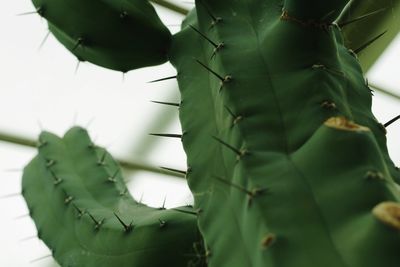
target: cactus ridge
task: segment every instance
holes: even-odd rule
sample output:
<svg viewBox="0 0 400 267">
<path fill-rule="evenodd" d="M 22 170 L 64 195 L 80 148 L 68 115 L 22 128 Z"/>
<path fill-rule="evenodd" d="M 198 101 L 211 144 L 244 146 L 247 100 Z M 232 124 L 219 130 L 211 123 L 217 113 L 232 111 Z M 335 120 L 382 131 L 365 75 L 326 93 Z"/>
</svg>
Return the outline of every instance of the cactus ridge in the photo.
<svg viewBox="0 0 400 267">
<path fill-rule="evenodd" d="M 105 149 L 94 146 L 90 140 L 85 130 L 77 127 L 70 130 L 62 139 L 45 131 L 40 137 L 42 145 L 39 149 L 39 153 L 24 170 L 23 181 L 23 195 L 27 201 L 30 213 L 36 224 L 40 238 L 51 248 L 54 258 L 63 266 L 167 266 L 187 266 L 187 262 L 194 260 L 192 248 L 193 244 L 201 240 L 197 232 L 196 217 L 190 208 L 184 207 L 168 210 L 163 207 L 151 208 L 134 200 L 130 195 L 124 183 L 119 167 Z"/>
<path fill-rule="evenodd" d="M 57 39 L 81 61 L 88 61 L 107 68 L 124 72 L 134 69 L 163 63 L 167 61 L 167 53 L 170 43 L 171 35 L 167 28 L 163 25 L 149 1 L 139 0 L 87 0 L 83 1 L 77 0 L 32 0 L 39 14 L 47 20 L 49 29 Z"/>
</svg>

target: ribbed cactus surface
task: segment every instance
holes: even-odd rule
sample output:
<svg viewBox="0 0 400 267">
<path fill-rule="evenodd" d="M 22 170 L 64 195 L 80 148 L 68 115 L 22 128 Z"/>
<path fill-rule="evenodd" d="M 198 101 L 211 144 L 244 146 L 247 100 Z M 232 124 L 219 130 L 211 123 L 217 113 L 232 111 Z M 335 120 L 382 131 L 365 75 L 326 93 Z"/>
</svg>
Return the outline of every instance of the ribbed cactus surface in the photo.
<svg viewBox="0 0 400 267">
<path fill-rule="evenodd" d="M 31 215 L 38 229 L 38 235 L 52 250 L 53 255 L 62 266 L 83 266 L 87 267 L 112 266 L 136 266 L 140 267 L 157 266 L 187 266 L 188 262 L 196 262 L 197 260 L 193 245 L 201 242 L 196 223 L 196 217 L 192 208 L 184 207 L 168 210 L 163 207 L 158 209 L 148 207 L 134 200 L 129 193 L 122 178 L 120 168 L 105 149 L 95 146 L 84 129 L 76 127 L 67 132 L 63 139 L 44 131 L 40 136 L 39 153 L 24 170 L 22 189 Z"/>
<path fill-rule="evenodd" d="M 370 43 L 352 50 L 345 46 L 340 26 L 334 22 L 349 1 L 345 0 L 318 1 L 314 0 L 243 0 L 227 1 L 196 0 L 196 8 L 187 17 L 180 32 L 162 44 L 168 51 L 168 57 L 177 70 L 177 78 L 181 94 L 180 117 L 183 132 L 182 140 L 188 159 L 187 180 L 195 198 L 195 212 L 184 208 L 168 211 L 151 209 L 137 203 L 129 197 L 118 195 L 127 191 L 109 154 L 93 147 L 82 129 L 72 129 L 62 140 L 46 133 L 41 136 L 39 154 L 26 169 L 24 176 L 24 194 L 41 235 L 63 266 L 133 266 L 138 267 L 185 266 L 202 266 L 204 259 L 210 267 L 357 267 L 398 266 L 400 243 L 400 195 L 399 187 L 400 174 L 388 155 L 384 126 L 376 120 L 371 111 L 372 96 L 356 56 Z M 91 62 L 111 57 L 115 59 L 111 50 L 97 50 Z M 123 43 L 136 54 L 153 53 L 152 47 L 140 49 L 128 43 Z M 100 36 L 124 34 L 127 28 L 113 24 L 115 31 Z M 196 218 L 204 243 L 204 251 L 198 250 L 200 240 L 195 226 Z M 196 259 L 189 259 L 182 255 L 194 245 Z M 65 227 L 65 233 L 83 233 L 76 236 L 57 234 L 60 227 Z M 101 255 L 106 249 L 115 253 L 112 257 Z M 159 31 L 153 38 L 163 38 L 163 29 Z M 137 35 L 137 40 L 141 45 L 147 41 Z M 146 19 L 142 26 L 149 26 Z"/>
</svg>

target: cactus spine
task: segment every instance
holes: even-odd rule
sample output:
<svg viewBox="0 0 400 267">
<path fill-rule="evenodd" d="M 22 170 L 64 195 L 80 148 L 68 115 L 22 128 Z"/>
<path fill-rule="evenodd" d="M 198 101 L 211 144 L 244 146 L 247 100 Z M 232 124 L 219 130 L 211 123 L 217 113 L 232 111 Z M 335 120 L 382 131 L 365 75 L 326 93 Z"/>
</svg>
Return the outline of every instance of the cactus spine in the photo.
<svg viewBox="0 0 400 267">
<path fill-rule="evenodd" d="M 124 188 L 118 172 L 95 163 L 99 161 L 88 149 L 90 142 L 78 136 L 82 129 L 74 129 L 61 140 L 44 133 L 39 154 L 26 169 L 24 177 L 24 193 L 34 219 L 46 243 L 55 251 L 54 256 L 64 266 L 96 266 L 102 257 L 95 253 L 79 254 L 79 244 L 91 244 L 94 252 L 103 248 L 95 241 L 110 238 L 109 248 L 117 254 L 132 250 L 132 257 L 106 257 L 101 266 L 166 266 L 182 266 L 188 262 L 194 266 L 201 265 L 204 257 L 210 267 L 241 267 L 245 266 L 298 267 L 322 266 L 333 267 L 393 267 L 398 266 L 400 196 L 398 185 L 400 175 L 388 155 L 384 128 L 371 113 L 371 92 L 363 77 L 356 55 L 345 46 L 340 27 L 334 22 L 349 1 L 345 0 L 316 1 L 312 0 L 228 1 L 196 0 L 196 8 L 186 18 L 181 31 L 164 44 L 171 62 L 176 68 L 181 95 L 180 116 L 183 132 L 181 138 L 188 157 L 187 180 L 194 195 L 198 227 L 204 240 L 205 251 L 197 254 L 197 261 L 190 261 L 183 257 L 185 249 L 200 241 L 193 226 L 196 217 L 187 210 L 159 211 L 138 205 L 131 199 L 119 198 L 114 187 L 105 187 L 104 177 L 118 178 L 117 187 Z M 78 240 L 63 239 L 56 235 L 58 217 L 69 219 L 63 226 L 67 232 L 77 229 L 85 234 Z M 91 60 L 89 51 L 83 50 L 81 56 L 98 64 L 105 57 L 119 63 L 120 57 L 110 50 L 98 50 Z M 38 192 L 42 187 L 47 188 L 48 198 L 55 194 L 59 200 L 43 211 L 39 208 L 49 201 Z M 93 214 L 83 218 L 82 226 L 73 215 L 93 208 Z M 176 228 L 161 230 L 155 226 L 156 218 L 163 227 L 170 220 L 176 223 Z M 159 243 L 166 245 L 141 253 L 146 244 Z M 131 217 L 143 222 L 137 230 L 130 222 Z M 154 53 L 151 48 L 138 51 L 133 47 L 133 53 Z M 106 233 L 93 233 L 93 224 L 98 231 L 104 225 Z M 44 220 L 48 212 L 53 213 L 54 221 Z M 353 51 L 360 52 L 376 38 Z M 138 61 L 132 68 L 149 64 Z M 180 241 L 173 239 L 175 235 L 184 235 Z M 139 35 L 136 42 L 147 42 Z M 107 153 L 99 160 L 111 159 Z M 129 0 L 131 4 L 148 2 Z M 141 237 L 139 241 L 134 235 L 135 230 Z M 163 38 L 161 31 L 154 38 Z M 63 190 L 57 190 L 55 180 Z M 107 234 L 115 230 L 121 234 Z M 178 250 L 171 257 L 171 250 Z M 150 25 L 145 19 L 143 25 Z"/>
</svg>

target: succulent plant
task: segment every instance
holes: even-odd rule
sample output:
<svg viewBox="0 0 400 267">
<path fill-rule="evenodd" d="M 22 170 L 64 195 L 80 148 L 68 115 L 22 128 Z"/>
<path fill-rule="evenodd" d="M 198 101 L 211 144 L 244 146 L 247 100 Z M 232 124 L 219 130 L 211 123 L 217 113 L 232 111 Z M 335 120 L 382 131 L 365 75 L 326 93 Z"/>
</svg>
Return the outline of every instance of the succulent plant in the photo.
<svg viewBox="0 0 400 267">
<path fill-rule="evenodd" d="M 183 207 L 170 210 L 149 208 L 133 200 L 126 189 L 117 164 L 107 152 L 92 143 L 83 128 L 72 128 L 62 139 L 46 132 L 40 136 L 38 154 L 24 170 L 23 193 L 41 237 L 53 252 L 54 258 L 63 266 L 133 266 L 137 267 L 188 266 L 235 267 L 253 266 L 290 267 L 355 267 L 398 266 L 400 242 L 400 174 L 388 155 L 384 126 L 371 113 L 372 93 L 364 78 L 357 56 L 383 34 L 377 35 L 356 47 L 347 47 L 340 28 L 374 16 L 376 11 L 348 21 L 338 20 L 348 0 L 226 1 L 196 0 L 196 7 L 186 18 L 179 33 L 172 37 L 147 0 L 112 1 L 108 0 L 33 0 L 38 14 L 48 20 L 50 31 L 79 59 L 122 72 L 164 62 L 168 59 L 177 69 L 177 76 L 162 79 L 178 79 L 182 101 L 179 105 L 183 135 L 165 134 L 160 136 L 181 138 L 188 160 L 187 181 L 195 199 L 195 208 Z"/>
</svg>

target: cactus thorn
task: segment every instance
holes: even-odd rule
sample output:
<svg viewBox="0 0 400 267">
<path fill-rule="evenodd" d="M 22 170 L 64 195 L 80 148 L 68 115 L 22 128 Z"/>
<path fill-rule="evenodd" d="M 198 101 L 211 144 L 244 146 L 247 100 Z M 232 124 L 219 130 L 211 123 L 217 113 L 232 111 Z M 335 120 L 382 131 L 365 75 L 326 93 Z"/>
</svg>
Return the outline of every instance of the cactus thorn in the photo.
<svg viewBox="0 0 400 267">
<path fill-rule="evenodd" d="M 384 124 L 384 126 L 385 128 L 389 126 L 394 123 L 400 119 L 400 115 L 397 116 Z"/>
<path fill-rule="evenodd" d="M 99 229 L 103 223 L 104 221 L 104 219 L 100 220 L 99 221 L 95 219 L 93 215 L 88 212 L 86 212 L 91 219 L 95 224 L 95 230 L 99 230 Z"/>
<path fill-rule="evenodd" d="M 104 149 L 103 153 L 100 159 L 98 160 L 97 165 L 100 166 L 104 166 L 105 164 L 106 155 L 107 153 L 105 149 Z"/>
<path fill-rule="evenodd" d="M 38 261 L 39 261 L 52 257 L 52 254 L 48 254 L 50 255 L 47 255 L 34 259 L 30 261 L 30 263 L 34 263 Z"/>
<path fill-rule="evenodd" d="M 173 138 L 177 138 L 181 139 L 182 137 L 182 135 L 180 134 L 163 134 L 153 133 L 148 134 L 152 136 L 163 137 Z"/>
<path fill-rule="evenodd" d="M 165 105 L 171 106 L 180 107 L 180 104 L 178 103 L 166 102 L 154 101 L 150 101 L 153 103 Z"/>
<path fill-rule="evenodd" d="M 125 19 L 128 15 L 129 14 L 125 11 L 122 11 L 119 16 L 120 16 L 121 19 Z"/>
<path fill-rule="evenodd" d="M 76 206 L 73 202 L 72 205 L 76 210 L 78 213 L 78 218 L 81 218 L 85 213 L 85 211 Z"/>
<path fill-rule="evenodd" d="M 164 167 L 160 167 L 161 169 L 173 172 L 180 174 L 186 175 L 187 173 L 187 171 L 184 171 L 172 168 Z"/>
<path fill-rule="evenodd" d="M 133 220 L 132 223 L 131 221 L 129 225 L 127 224 L 114 212 L 113 214 L 122 225 L 124 228 L 125 232 L 127 232 L 127 233 L 133 230 Z"/>
<path fill-rule="evenodd" d="M 41 50 L 44 45 L 48 39 L 48 36 L 49 38 L 51 32 L 49 31 L 48 31 L 41 42 L 38 48 L 38 50 Z"/>
<path fill-rule="evenodd" d="M 4 199 L 11 198 L 18 196 L 21 196 L 21 193 L 11 193 L 13 194 L 9 194 L 1 196 L 0 195 L 0 199 Z"/>
<path fill-rule="evenodd" d="M 197 64 L 198 63 L 208 71 L 218 78 L 222 83 L 226 83 L 231 81 L 232 80 L 232 76 L 228 75 L 227 75 L 224 77 L 220 75 L 214 71 L 205 64 L 201 62 L 202 61 L 196 59 Z"/>
<path fill-rule="evenodd" d="M 83 37 L 79 37 L 76 41 L 76 42 L 73 48 L 72 47 L 72 51 L 75 51 L 78 47 L 83 45 L 84 41 L 84 38 Z"/>
<path fill-rule="evenodd" d="M 51 159 L 47 159 L 46 162 L 46 168 L 49 168 L 53 166 L 54 164 L 55 166 L 56 161 Z"/>
<path fill-rule="evenodd" d="M 109 176 L 107 179 L 107 181 L 114 183 L 118 181 L 117 180 L 116 177 L 120 170 L 119 171 L 119 167 L 113 174 L 114 175 Z"/>
<path fill-rule="evenodd" d="M 165 207 L 167 196 L 165 196 L 163 202 L 162 206 L 158 209 L 160 210 L 164 210 L 167 208 Z"/>
<path fill-rule="evenodd" d="M 365 19 L 382 12 L 388 9 L 386 8 L 381 8 L 381 9 L 371 12 L 355 18 L 339 23 L 338 22 L 338 26 L 341 28 L 345 28 L 344 27 L 351 24 Z"/>
<path fill-rule="evenodd" d="M 216 49 L 217 49 L 219 45 L 213 41 L 199 30 L 193 26 L 191 25 L 188 26 L 192 29 L 202 37 L 206 40 Z"/>
<path fill-rule="evenodd" d="M 353 51 L 357 54 L 361 53 L 361 52 L 372 44 L 379 39 L 388 32 L 386 31 L 388 30 L 386 30 L 375 37 L 368 41 L 364 44 L 362 45 L 358 48 Z"/>
<path fill-rule="evenodd" d="M 71 202 L 74 198 L 71 196 L 67 196 L 64 200 L 64 204 L 68 205 L 70 202 L 71 204 Z"/>
<path fill-rule="evenodd" d="M 384 182 L 385 178 L 385 177 L 383 173 L 378 171 L 369 171 L 365 174 L 365 178 L 369 180 L 383 180 Z"/>
<path fill-rule="evenodd" d="M 324 101 L 321 103 L 321 107 L 329 110 L 334 110 L 338 107 L 336 105 L 333 101 L 327 100 L 325 101 Z"/>
<path fill-rule="evenodd" d="M 159 226 L 160 228 L 164 228 L 166 225 L 167 224 L 166 221 L 159 219 Z"/>
<path fill-rule="evenodd" d="M 122 196 L 126 196 L 128 192 L 129 191 L 125 188 L 124 190 L 120 191 L 119 195 Z"/>
<path fill-rule="evenodd" d="M 153 83 L 169 80 L 178 78 L 177 77 L 177 75 L 173 75 L 175 76 L 171 76 L 167 77 L 154 80 L 147 82 L 149 83 Z"/>
<path fill-rule="evenodd" d="M 248 154 L 250 153 L 248 151 L 244 149 L 240 149 L 240 150 L 227 143 L 221 139 L 215 136 L 212 136 L 213 140 L 214 139 L 221 144 L 237 154 L 238 158 L 239 159 L 244 156 Z"/>
</svg>

